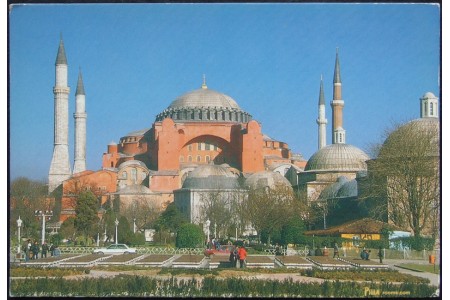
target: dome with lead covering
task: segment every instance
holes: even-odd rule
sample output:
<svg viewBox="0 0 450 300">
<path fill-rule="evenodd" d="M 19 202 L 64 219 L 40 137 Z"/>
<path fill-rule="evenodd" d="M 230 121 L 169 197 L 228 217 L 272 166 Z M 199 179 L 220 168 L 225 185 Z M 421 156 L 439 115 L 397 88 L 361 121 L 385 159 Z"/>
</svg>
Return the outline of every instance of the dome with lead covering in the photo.
<svg viewBox="0 0 450 300">
<path fill-rule="evenodd" d="M 366 153 L 354 146 L 347 144 L 332 144 L 322 148 L 315 153 L 311 157 L 308 161 L 305 167 L 305 171 L 315 171 L 319 170 L 328 171 L 354 171 L 367 170 L 367 166 L 366 161 L 370 159 Z"/>
<path fill-rule="evenodd" d="M 234 173 L 223 166 L 211 164 L 201 165 L 189 173 L 186 178 L 183 184 L 182 188 L 187 189 L 238 189 L 239 185 L 238 176 Z"/>
<path fill-rule="evenodd" d="M 280 187 L 278 186 L 285 187 L 292 189 L 292 187 L 290 183 L 284 176 L 277 172 L 267 171 L 263 171 L 252 174 L 245 181 L 245 186 L 252 190 L 262 189 L 267 187 L 271 188 Z"/>
<path fill-rule="evenodd" d="M 156 121 L 161 121 L 166 118 L 170 118 L 177 122 L 209 122 L 213 121 L 228 122 L 248 122 L 252 119 L 251 115 L 242 110 L 234 99 L 227 95 L 207 88 L 206 84 L 203 84 L 201 88 L 184 94 L 178 97 L 162 112 L 156 116 Z"/>
</svg>

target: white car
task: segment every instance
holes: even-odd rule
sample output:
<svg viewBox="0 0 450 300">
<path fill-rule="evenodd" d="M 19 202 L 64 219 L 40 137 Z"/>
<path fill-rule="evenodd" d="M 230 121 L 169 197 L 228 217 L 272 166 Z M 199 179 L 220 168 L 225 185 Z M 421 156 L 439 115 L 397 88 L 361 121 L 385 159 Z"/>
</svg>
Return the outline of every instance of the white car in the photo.
<svg viewBox="0 0 450 300">
<path fill-rule="evenodd" d="M 136 248 L 131 248 L 124 244 L 113 244 L 105 248 L 102 248 L 96 249 L 92 252 L 95 254 L 124 254 L 137 253 L 137 252 Z"/>
</svg>

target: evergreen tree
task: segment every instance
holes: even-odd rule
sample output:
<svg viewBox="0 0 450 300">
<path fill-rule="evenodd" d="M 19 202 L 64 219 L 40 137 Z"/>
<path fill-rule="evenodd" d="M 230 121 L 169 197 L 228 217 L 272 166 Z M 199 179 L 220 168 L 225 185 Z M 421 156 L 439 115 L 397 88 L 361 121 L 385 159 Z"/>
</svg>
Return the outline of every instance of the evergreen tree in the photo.
<svg viewBox="0 0 450 300">
<path fill-rule="evenodd" d="M 90 190 L 79 193 L 75 208 L 76 216 L 74 222 L 75 228 L 87 239 L 88 236 L 93 235 L 99 220 L 97 212 L 99 205 L 96 197 Z"/>
</svg>

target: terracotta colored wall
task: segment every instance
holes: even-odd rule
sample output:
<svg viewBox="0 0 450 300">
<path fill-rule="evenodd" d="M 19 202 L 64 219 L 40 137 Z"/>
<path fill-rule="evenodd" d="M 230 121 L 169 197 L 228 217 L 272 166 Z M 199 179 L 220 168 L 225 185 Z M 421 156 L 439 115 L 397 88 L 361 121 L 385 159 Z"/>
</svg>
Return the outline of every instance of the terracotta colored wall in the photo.
<svg viewBox="0 0 450 300">
<path fill-rule="evenodd" d="M 242 172 L 250 172 L 248 173 L 256 172 L 264 170 L 263 155 L 263 139 L 260 125 L 255 121 L 253 120 L 247 123 L 246 132 L 242 137 Z"/>
<path fill-rule="evenodd" d="M 172 191 L 172 190 L 180 188 L 180 179 L 178 175 L 166 176 L 168 175 L 152 175 L 150 178 L 150 189 L 153 191 L 159 192 Z"/>
</svg>

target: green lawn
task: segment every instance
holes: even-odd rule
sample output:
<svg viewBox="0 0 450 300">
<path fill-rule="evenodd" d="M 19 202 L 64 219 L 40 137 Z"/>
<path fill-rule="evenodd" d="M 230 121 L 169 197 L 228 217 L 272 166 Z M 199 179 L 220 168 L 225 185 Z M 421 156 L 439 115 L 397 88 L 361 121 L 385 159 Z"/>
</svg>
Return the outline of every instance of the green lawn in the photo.
<svg viewBox="0 0 450 300">
<path fill-rule="evenodd" d="M 422 272 L 427 272 L 437 274 L 439 274 L 440 268 L 440 266 L 438 265 L 426 264 L 400 264 L 396 266 L 403 268 L 408 269 L 415 271 Z"/>
</svg>

